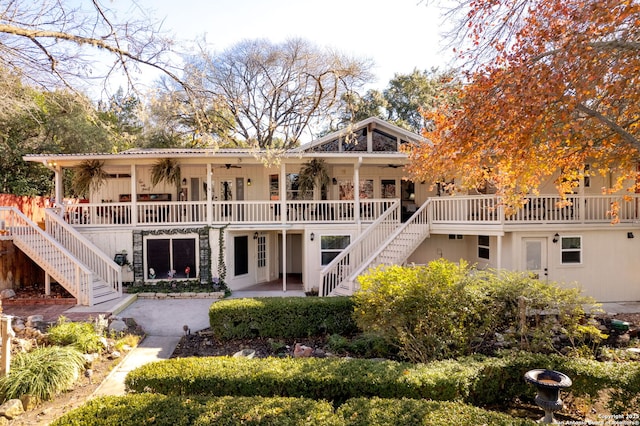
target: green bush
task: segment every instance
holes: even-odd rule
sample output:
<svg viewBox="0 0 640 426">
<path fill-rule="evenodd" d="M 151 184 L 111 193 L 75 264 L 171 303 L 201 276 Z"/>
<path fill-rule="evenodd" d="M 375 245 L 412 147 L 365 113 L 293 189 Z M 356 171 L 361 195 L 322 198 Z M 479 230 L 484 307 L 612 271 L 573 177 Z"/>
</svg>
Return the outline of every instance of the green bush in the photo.
<svg viewBox="0 0 640 426">
<path fill-rule="evenodd" d="M 96 398 L 54 421 L 50 426 L 127 426 L 131 425 L 182 426 L 192 425 L 196 426 L 215 425 L 219 426 L 252 425 L 297 426 L 315 425 L 328 426 L 382 426 L 393 425 L 400 426 L 429 425 L 434 426 L 467 425 L 517 426 L 534 425 L 533 421 L 514 418 L 502 413 L 492 412 L 458 402 L 429 401 L 425 400 L 365 398 L 348 400 L 335 411 L 329 403 L 302 398 L 277 397 L 273 398 L 253 397 L 216 397 L 212 398 L 167 396 L 155 394 L 132 394 L 119 397 L 112 396 Z"/>
<path fill-rule="evenodd" d="M 126 387 L 133 392 L 154 392 L 169 395 L 194 395 L 217 396 L 227 395 L 250 396 L 289 396 L 328 400 L 338 404 L 350 398 L 379 396 L 388 398 L 401 397 L 443 400 L 465 399 L 482 366 L 480 362 L 463 364 L 452 361 L 441 361 L 430 365 L 356 359 L 318 358 L 307 358 L 303 359 L 283 358 L 248 359 L 227 357 L 206 357 L 173 359 L 145 365 L 129 373 L 125 380 Z"/>
<path fill-rule="evenodd" d="M 369 399 L 359 398 L 349 400 L 338 408 L 337 413 L 345 422 L 345 426 L 381 426 L 385 425 L 404 426 L 426 425 L 435 426 L 466 425 L 518 426 L 523 425 L 535 425 L 536 422 L 525 419 L 517 419 L 502 413 L 493 412 L 458 402 L 416 400 L 410 399 L 387 399 L 373 398 Z"/>
<path fill-rule="evenodd" d="M 492 271 L 476 271 L 462 261 L 458 264 L 443 260 L 430 262 L 426 267 L 407 267 L 395 266 L 375 269 L 359 278 L 361 290 L 354 295 L 356 322 L 362 331 L 380 334 L 391 344 L 397 345 L 401 355 L 414 362 L 424 362 L 461 356 L 493 348 L 497 333 L 506 334 L 508 341 L 504 344 L 527 350 L 550 352 L 561 349 L 554 345 L 554 339 L 563 338 L 562 345 L 581 347 L 588 344 L 596 345 L 604 337 L 595 325 L 586 320 L 583 305 L 594 304 L 592 299 L 581 296 L 579 290 L 561 288 L 555 285 L 543 283 L 524 274 L 504 271 L 498 274 Z"/>
<path fill-rule="evenodd" d="M 79 377 L 79 373 L 83 370 L 85 361 L 81 353 L 72 347 L 59 347 L 53 346 L 39 348 L 29 352 L 16 355 L 12 360 L 9 374 L 0 379 L 0 393 L 4 400 L 18 398 L 24 395 L 30 395 L 38 400 L 47 400 L 56 394 L 72 387 Z"/>
<path fill-rule="evenodd" d="M 238 299 L 221 300 L 212 304 L 209 310 L 209 316 L 211 328 L 217 338 L 224 339 L 231 339 L 261 337 L 290 338 L 316 336 L 328 334 L 339 334 L 348 335 L 356 332 L 357 328 L 352 317 L 353 309 L 353 300 L 347 297 L 312 298 L 286 297 L 282 298 L 272 298 Z"/>
<path fill-rule="evenodd" d="M 344 425 L 334 413 L 332 406 L 326 402 L 299 398 L 224 397 L 207 399 L 194 397 L 170 397 L 155 394 L 136 394 L 122 397 L 102 397 L 91 400 L 81 407 L 66 414 L 52 423 L 51 426 L 133 426 L 144 425 L 165 426 L 196 426 L 215 425 L 220 426 L 251 425 L 295 426 L 300 425 Z"/>
<path fill-rule="evenodd" d="M 524 381 L 523 376 L 529 370 L 536 368 L 545 368 L 559 371 L 569 376 L 574 384 L 565 391 L 574 396 L 596 399 L 604 389 L 609 395 L 606 404 L 612 413 L 640 413 L 640 370 L 632 363 L 601 362 L 582 358 L 573 358 L 556 355 L 535 354 L 518 351 L 504 352 L 498 357 L 485 358 L 481 362 L 483 366 L 469 392 L 467 401 L 475 405 L 485 405 L 502 404 L 517 398 L 532 400 L 535 395 L 535 388 Z M 467 358 L 458 360 L 463 363 L 478 363 L 478 358 Z"/>
<path fill-rule="evenodd" d="M 354 335 L 351 339 L 340 335 L 334 334 L 329 336 L 327 340 L 327 345 L 330 351 L 340 354 L 355 355 L 366 358 L 383 358 L 392 359 L 397 357 L 397 348 L 389 344 L 385 338 L 376 334 L 368 333 Z"/>
<path fill-rule="evenodd" d="M 129 373 L 124 383 L 133 392 L 155 392 L 170 395 L 190 395 L 213 396 L 233 395 L 244 396 L 287 396 L 326 400 L 339 404 L 351 398 L 368 397 L 426 399 L 448 401 L 459 400 L 477 406 L 499 405 L 518 399 L 532 401 L 536 390 L 524 380 L 524 374 L 530 369 L 545 368 L 561 371 L 573 379 L 573 386 L 566 391 L 574 396 L 594 398 L 603 390 L 609 390 L 608 407 L 615 413 L 629 413 L 640 412 L 640 370 L 631 364 L 605 363 L 592 360 L 570 358 L 557 355 L 534 354 L 517 351 L 502 354 L 498 357 L 467 357 L 457 361 L 449 360 L 421 364 L 355 359 L 302 359 L 284 358 L 251 359 L 224 357 L 174 359 L 146 365 Z"/>
<path fill-rule="evenodd" d="M 69 322 L 64 317 L 60 317 L 57 324 L 48 329 L 48 339 L 51 344 L 63 346 L 71 346 L 83 353 L 93 353 L 100 352 L 103 348 L 101 341 L 101 336 L 97 333 L 93 324 L 86 322 Z"/>
</svg>

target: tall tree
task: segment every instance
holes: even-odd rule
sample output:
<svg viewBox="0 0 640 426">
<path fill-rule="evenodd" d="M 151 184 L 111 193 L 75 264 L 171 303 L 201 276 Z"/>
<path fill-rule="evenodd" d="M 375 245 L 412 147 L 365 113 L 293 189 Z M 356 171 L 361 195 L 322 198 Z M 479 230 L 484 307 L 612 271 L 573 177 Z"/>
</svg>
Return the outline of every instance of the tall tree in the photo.
<svg viewBox="0 0 640 426">
<path fill-rule="evenodd" d="M 117 72 L 123 72 L 129 84 L 135 83 L 134 72 L 140 64 L 157 69 L 179 81 L 176 72 L 168 65 L 167 56 L 174 42 L 169 38 L 163 37 L 158 25 L 146 18 L 136 19 L 128 15 L 127 20 L 119 20 L 111 10 L 105 6 L 102 0 L 79 2 L 68 0 L 16 0 L 5 2 L 0 8 L 0 66 L 15 74 L 26 84 L 46 89 L 63 86 L 77 89 L 81 83 L 107 77 Z M 99 56 L 100 51 L 106 55 Z"/>
<path fill-rule="evenodd" d="M 335 113 L 344 94 L 357 90 L 371 79 L 368 61 L 350 58 L 338 53 L 320 49 L 308 42 L 300 39 L 292 39 L 276 44 L 263 39 L 243 41 L 219 54 L 204 53 L 200 58 L 194 59 L 188 68 L 186 81 L 200 81 L 202 93 L 211 104 L 218 104 L 209 111 L 219 113 L 215 116 L 220 119 L 219 134 L 229 133 L 236 143 L 262 148 L 275 149 L 285 149 L 297 145 L 300 137 L 306 132 L 312 132 L 315 126 Z"/>
<path fill-rule="evenodd" d="M 448 101 L 453 102 L 452 96 L 459 84 L 453 71 L 447 71 L 443 72 L 436 69 L 421 71 L 415 69 L 411 74 L 402 74 L 396 73 L 382 92 L 374 89 L 370 90 L 362 97 L 352 94 L 343 100 L 346 105 L 342 117 L 344 121 L 359 121 L 374 115 L 409 130 L 419 133 L 426 127 L 430 127 L 431 123 L 425 120 L 424 113 L 433 111 L 441 104 Z"/>
<path fill-rule="evenodd" d="M 637 190 L 636 170 L 640 147 L 640 2 L 627 0 L 498 0 L 489 2 L 459 0 L 457 8 L 449 13 L 461 18 L 455 32 L 458 47 L 468 64 L 467 85 L 461 90 L 459 105 L 445 105 L 436 114 L 428 115 L 436 124 L 436 130 L 428 135 L 433 144 L 423 144 L 413 150 L 410 171 L 419 179 L 439 180 L 454 175 L 462 187 L 476 187 L 489 179 L 505 197 L 508 205 L 517 207 L 527 193 L 535 193 L 541 182 L 560 171 L 556 184 L 561 195 L 570 193 L 584 173 L 612 174 L 617 178 L 609 190 Z M 588 162 L 591 166 L 588 173 L 583 167 Z M 470 43 L 461 44 L 463 37 Z"/>
<path fill-rule="evenodd" d="M 94 111 L 87 111 L 88 99 L 74 92 L 67 91 L 43 92 L 21 85 L 17 80 L 10 89 L 25 101 L 22 108 L 14 110 L 12 114 L 0 114 L 0 192 L 22 195 L 49 194 L 52 184 L 52 173 L 47 169 L 34 164 L 24 162 L 22 156 L 29 153 L 67 153 L 107 151 L 111 148 L 110 131 L 98 118 Z M 26 105 L 32 105 L 27 110 Z"/>
</svg>

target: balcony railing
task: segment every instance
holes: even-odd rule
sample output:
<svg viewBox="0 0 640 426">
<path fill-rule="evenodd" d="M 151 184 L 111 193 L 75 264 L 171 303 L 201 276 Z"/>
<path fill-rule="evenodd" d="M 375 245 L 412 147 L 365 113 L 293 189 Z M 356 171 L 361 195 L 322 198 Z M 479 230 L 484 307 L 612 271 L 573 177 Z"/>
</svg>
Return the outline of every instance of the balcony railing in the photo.
<svg viewBox="0 0 640 426">
<path fill-rule="evenodd" d="M 217 201 L 209 204 L 205 201 L 164 202 L 110 203 L 89 203 L 67 204 L 63 207 L 63 219 L 75 226 L 110 226 L 119 225 L 140 226 L 163 225 L 234 224 L 325 223 L 354 223 L 358 220 L 365 222 L 374 222 L 397 200 L 391 199 L 362 199 L 358 205 L 352 200 L 298 200 L 282 203 L 278 201 Z"/>
<path fill-rule="evenodd" d="M 593 195 L 578 196 L 572 195 L 563 200 L 558 196 L 549 196 L 529 197 L 523 207 L 519 209 L 510 215 L 506 215 L 504 206 L 500 197 L 490 196 L 463 196 L 441 197 L 432 198 L 432 205 L 429 215 L 431 224 L 503 224 L 501 225 L 560 223 L 610 223 L 614 220 L 613 212 L 617 212 L 617 220 L 623 223 L 629 223 L 640 222 L 640 198 L 638 194 L 624 196 L 606 195 L 601 196 Z"/>
</svg>

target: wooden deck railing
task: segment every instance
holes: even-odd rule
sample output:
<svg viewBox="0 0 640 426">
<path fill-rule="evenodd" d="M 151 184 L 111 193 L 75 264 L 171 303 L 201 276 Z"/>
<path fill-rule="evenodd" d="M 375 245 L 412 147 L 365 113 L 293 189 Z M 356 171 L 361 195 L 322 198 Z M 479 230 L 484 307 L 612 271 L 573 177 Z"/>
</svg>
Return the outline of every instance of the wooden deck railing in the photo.
<svg viewBox="0 0 640 426">
<path fill-rule="evenodd" d="M 169 202 L 136 202 L 135 207 L 135 215 L 137 219 L 134 224 L 134 203 L 90 203 L 68 204 L 63 206 L 62 218 L 73 226 L 84 227 L 124 225 L 133 226 L 168 225 L 228 224 L 328 223 L 354 223 L 358 220 L 365 222 L 375 222 L 397 199 L 362 199 L 357 209 L 354 200 L 294 200 L 283 203 L 276 201 L 220 201 L 212 202 L 210 208 L 205 201 Z"/>
<path fill-rule="evenodd" d="M 44 231 L 14 207 L 0 207 L 0 224 L 3 229 L 3 235 L 13 240 L 14 244 L 32 259 L 77 299 L 79 304 L 90 305 L 92 298 L 92 290 L 93 272 L 79 262 L 65 247 Z"/>
<path fill-rule="evenodd" d="M 117 264 L 108 256 L 88 239 L 66 223 L 61 218 L 56 211 L 58 209 L 45 209 L 45 221 L 47 233 L 63 246 L 74 256 L 78 259 L 108 286 L 111 290 L 115 291 L 118 295 L 122 295 L 122 277 L 121 266 Z"/>
<path fill-rule="evenodd" d="M 341 252 L 327 265 L 322 270 L 320 274 L 320 296 L 325 296 L 329 294 L 351 276 L 356 269 L 375 252 L 376 252 L 387 239 L 398 227 L 400 223 L 400 212 L 399 203 L 397 200 L 390 204 L 388 209 L 370 226 L 351 243 L 346 249 Z"/>
<path fill-rule="evenodd" d="M 501 224 L 505 226 L 532 223 L 538 224 L 553 223 L 599 223 L 608 224 L 612 222 L 612 212 L 617 209 L 617 219 L 623 223 L 630 223 L 640 221 L 640 197 L 634 194 L 628 196 L 602 195 L 570 196 L 564 201 L 557 195 L 540 196 L 528 198 L 526 204 L 511 215 L 505 215 L 505 210 L 500 197 L 492 196 L 465 196 L 435 197 L 431 199 L 431 205 L 429 216 L 432 225 L 447 224 Z"/>
</svg>

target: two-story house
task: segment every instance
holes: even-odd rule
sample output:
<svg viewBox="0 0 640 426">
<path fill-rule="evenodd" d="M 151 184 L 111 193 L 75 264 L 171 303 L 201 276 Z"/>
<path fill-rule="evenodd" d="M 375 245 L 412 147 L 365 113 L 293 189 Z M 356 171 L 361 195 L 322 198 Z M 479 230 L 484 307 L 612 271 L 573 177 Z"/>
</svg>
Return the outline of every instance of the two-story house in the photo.
<svg viewBox="0 0 640 426">
<path fill-rule="evenodd" d="M 601 301 L 640 301 L 640 275 L 635 270 L 640 234 L 638 199 L 631 195 L 626 202 L 619 196 L 600 194 L 606 178 L 594 177 L 582 181 L 576 194 L 569 197 L 570 205 L 561 207 L 560 198 L 551 183 L 514 215 L 505 215 L 499 198 L 491 194 L 449 195 L 441 188 L 407 179 L 402 169 L 408 158 L 401 148 L 408 142 L 429 143 L 421 137 L 376 118 L 371 118 L 282 154 L 277 164 L 266 164 L 260 153 L 242 149 L 135 149 L 116 154 L 28 155 L 25 160 L 41 163 L 55 171 L 57 208 L 47 210 L 45 231 L 38 228 L 15 210 L 3 209 L 0 224 L 6 232 L 1 238 L 10 239 L 44 269 L 47 277 L 65 286 L 83 304 L 95 304 L 121 295 L 123 280 L 150 283 L 168 279 L 210 282 L 222 276 L 232 292 L 282 277 L 282 287 L 286 292 L 288 277 L 300 278 L 305 290 L 317 289 L 320 295 L 351 294 L 357 287 L 356 276 L 379 264 L 425 263 L 436 258 L 464 259 L 480 267 L 528 271 L 543 279 L 582 287 L 585 293 Z M 81 203 L 63 204 L 63 169 L 76 167 L 97 159 L 109 178 Z M 180 173 L 180 182 L 152 184 L 154 164 L 172 158 Z M 311 168 L 326 181 L 310 189 L 301 185 L 302 175 L 308 176 Z M 620 223 L 612 226 L 609 211 L 613 202 L 620 202 Z M 126 253 L 129 266 L 123 267 L 113 262 Z"/>
</svg>

